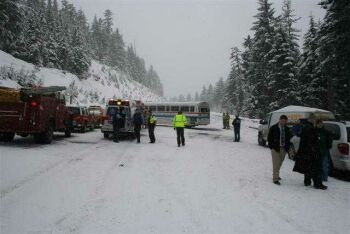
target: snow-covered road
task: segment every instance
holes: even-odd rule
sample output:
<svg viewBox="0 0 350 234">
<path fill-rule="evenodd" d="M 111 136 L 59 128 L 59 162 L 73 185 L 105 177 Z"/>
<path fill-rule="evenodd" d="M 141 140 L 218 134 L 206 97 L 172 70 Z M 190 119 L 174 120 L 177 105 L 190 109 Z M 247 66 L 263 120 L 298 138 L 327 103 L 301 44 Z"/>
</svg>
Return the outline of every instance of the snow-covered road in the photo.
<svg viewBox="0 0 350 234">
<path fill-rule="evenodd" d="M 221 130 L 220 119 L 213 115 L 212 123 L 208 128 L 186 130 L 187 143 L 185 148 L 177 148 L 174 129 L 166 127 L 156 127 L 157 144 L 148 144 L 147 131 L 143 131 L 142 144 L 126 141 L 116 144 L 109 140 L 104 140 L 99 130 L 84 134 L 76 134 L 68 139 L 60 137 L 51 145 L 34 145 L 31 140 L 18 138 L 11 144 L 0 143 L 1 183 L 1 226 L 0 233 L 133 233 L 214 233 L 347 233 L 350 229 L 350 184 L 333 178 L 329 179 L 327 192 L 304 187 L 302 175 L 292 172 L 293 161 L 286 159 L 282 168 L 282 186 L 276 186 L 271 181 L 271 158 L 269 149 L 257 145 L 256 130 L 248 127 L 252 123 L 244 121 L 242 131 L 242 143 L 232 143 L 232 131 Z"/>
</svg>

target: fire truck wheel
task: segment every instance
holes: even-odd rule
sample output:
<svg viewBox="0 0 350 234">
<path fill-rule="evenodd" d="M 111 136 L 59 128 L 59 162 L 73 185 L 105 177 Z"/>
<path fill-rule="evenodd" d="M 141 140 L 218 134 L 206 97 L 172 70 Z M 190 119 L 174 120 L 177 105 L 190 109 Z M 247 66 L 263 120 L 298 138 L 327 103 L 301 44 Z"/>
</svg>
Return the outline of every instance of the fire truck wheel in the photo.
<svg viewBox="0 0 350 234">
<path fill-rule="evenodd" d="M 71 130 L 72 129 L 68 128 L 66 129 L 65 130 L 65 137 L 70 137 L 71 135 Z"/>
<path fill-rule="evenodd" d="M 86 131 L 86 124 L 85 124 L 80 128 L 82 129 L 80 129 L 82 133 L 85 133 Z"/>
<path fill-rule="evenodd" d="M 50 124 L 46 132 L 45 132 L 39 135 L 41 135 L 41 142 L 44 144 L 50 144 L 52 142 L 53 138 L 54 129 L 52 124 Z"/>
<path fill-rule="evenodd" d="M 94 124 L 93 123 L 90 127 L 90 129 L 92 132 L 95 128 Z"/>
<path fill-rule="evenodd" d="M 10 142 L 14 139 L 15 135 L 15 133 L 4 133 L 0 134 L 0 141 L 6 142 Z"/>
</svg>

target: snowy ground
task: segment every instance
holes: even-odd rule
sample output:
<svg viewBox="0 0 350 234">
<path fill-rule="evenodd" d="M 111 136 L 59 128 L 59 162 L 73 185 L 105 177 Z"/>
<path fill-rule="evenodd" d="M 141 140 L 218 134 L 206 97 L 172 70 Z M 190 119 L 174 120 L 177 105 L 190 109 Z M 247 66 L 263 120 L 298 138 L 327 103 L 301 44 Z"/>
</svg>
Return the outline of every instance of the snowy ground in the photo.
<svg viewBox="0 0 350 234">
<path fill-rule="evenodd" d="M 282 168 L 282 186 L 277 186 L 271 183 L 271 158 L 269 149 L 257 145 L 256 130 L 248 127 L 252 124 L 246 119 L 243 124 L 241 144 L 232 142 L 232 131 L 221 130 L 221 120 L 214 116 L 211 124 L 208 128 L 186 130 L 187 144 L 185 148 L 177 148 L 173 128 L 161 127 L 156 128 L 157 145 L 150 145 L 144 131 L 141 145 L 126 141 L 116 144 L 108 140 L 104 140 L 99 130 L 84 134 L 76 134 L 68 139 L 60 137 L 51 145 L 34 145 L 30 139 L 17 138 L 13 144 L 0 143 L 1 183 L 1 226 L 0 233 L 124 233 L 205 233 L 347 233 L 350 229 L 350 183 L 332 178 L 328 181 L 329 190 L 322 191 L 304 187 L 302 176 L 292 172 L 293 162 L 287 159 Z"/>
</svg>

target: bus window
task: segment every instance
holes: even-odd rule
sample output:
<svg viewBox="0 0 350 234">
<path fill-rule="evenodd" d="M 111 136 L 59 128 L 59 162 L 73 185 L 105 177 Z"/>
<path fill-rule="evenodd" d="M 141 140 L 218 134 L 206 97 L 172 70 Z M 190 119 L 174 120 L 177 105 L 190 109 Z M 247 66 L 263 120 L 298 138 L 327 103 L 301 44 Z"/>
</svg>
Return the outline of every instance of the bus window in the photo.
<svg viewBox="0 0 350 234">
<path fill-rule="evenodd" d="M 190 108 L 190 112 L 194 112 L 194 108 L 195 110 L 194 106 L 191 106 Z"/>
<path fill-rule="evenodd" d="M 179 106 L 171 106 L 171 111 L 175 112 L 179 111 Z"/>
<path fill-rule="evenodd" d="M 165 106 L 158 106 L 157 109 L 157 111 L 161 111 L 161 112 L 165 111 Z"/>
<path fill-rule="evenodd" d="M 181 109 L 181 111 L 185 112 L 189 112 L 189 106 L 182 106 Z"/>
<path fill-rule="evenodd" d="M 201 107 L 200 112 L 205 112 L 203 113 L 209 112 L 208 108 L 202 108 Z"/>
<path fill-rule="evenodd" d="M 150 110 L 153 112 L 154 111 L 156 111 L 156 106 L 150 106 L 149 109 Z"/>
<path fill-rule="evenodd" d="M 169 112 L 170 112 L 170 107 L 168 106 L 166 106 L 166 111 Z"/>
</svg>

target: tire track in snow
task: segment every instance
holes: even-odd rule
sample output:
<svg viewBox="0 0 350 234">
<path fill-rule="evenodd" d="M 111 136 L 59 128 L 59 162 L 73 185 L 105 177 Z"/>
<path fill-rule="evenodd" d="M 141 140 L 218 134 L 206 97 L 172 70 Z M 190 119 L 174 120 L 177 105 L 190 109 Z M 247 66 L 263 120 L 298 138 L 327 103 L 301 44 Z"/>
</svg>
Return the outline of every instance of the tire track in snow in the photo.
<svg viewBox="0 0 350 234">
<path fill-rule="evenodd" d="M 74 158 L 66 159 L 68 158 L 63 159 L 44 168 L 38 171 L 23 179 L 11 186 L 0 191 L 0 198 L 2 199 L 11 193 L 20 188 L 26 184 L 34 180 L 40 176 L 48 173 L 52 170 L 62 165 L 66 164 L 68 165 L 74 162 L 80 161 L 92 155 L 90 155 L 83 157 L 86 153 L 92 150 L 92 149 L 101 147 L 102 146 L 97 146 L 95 145 L 102 141 L 103 140 L 99 140 L 94 146 L 87 148 L 79 153 L 74 153 L 69 155 L 69 157 L 73 157 Z M 74 157 L 72 156 L 77 155 Z"/>
<path fill-rule="evenodd" d="M 132 156 L 128 153 L 134 149 L 131 144 L 128 144 L 126 150 L 122 151 L 116 159 L 112 161 L 111 166 L 107 168 L 103 176 L 98 180 L 97 187 L 94 189 L 90 199 L 82 205 L 76 209 L 67 213 L 57 220 L 54 224 L 57 231 L 64 233 L 79 233 L 80 228 L 82 224 L 98 214 L 106 205 L 106 200 L 102 194 L 106 187 L 106 182 L 110 176 L 114 171 L 124 160 L 126 156 Z M 115 153 L 112 148 L 107 148 L 112 154 Z M 129 157 L 127 161 L 131 160 Z"/>
</svg>

